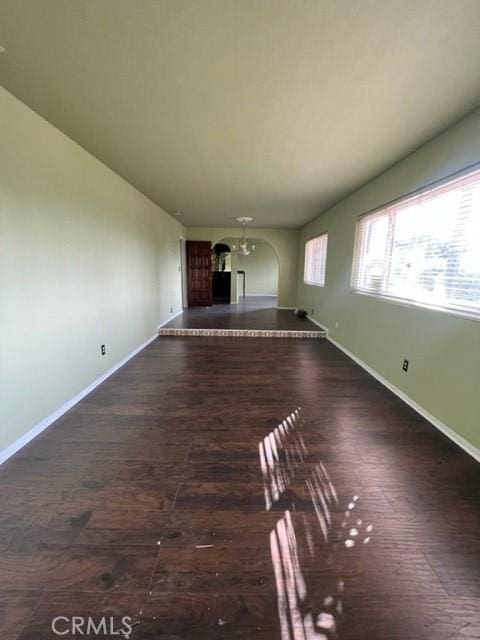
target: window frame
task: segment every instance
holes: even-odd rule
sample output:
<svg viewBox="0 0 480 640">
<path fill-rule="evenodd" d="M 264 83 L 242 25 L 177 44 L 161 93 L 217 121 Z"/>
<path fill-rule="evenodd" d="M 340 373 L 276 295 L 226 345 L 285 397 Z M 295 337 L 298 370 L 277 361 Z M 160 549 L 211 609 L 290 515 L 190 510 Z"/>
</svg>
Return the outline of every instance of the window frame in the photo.
<svg viewBox="0 0 480 640">
<path fill-rule="evenodd" d="M 424 309 L 430 311 L 480 322 L 480 310 L 471 312 L 453 307 L 438 305 L 428 302 L 412 300 L 383 293 L 362 290 L 355 287 L 355 278 L 361 250 L 359 239 L 361 222 L 367 217 L 383 214 L 388 215 L 388 208 L 405 203 L 429 191 L 443 186 L 467 176 L 480 170 L 480 163 L 476 163 L 457 172 L 425 185 L 413 191 L 385 203 L 380 206 L 366 212 L 357 217 L 355 229 L 350 284 L 350 294 L 368 297 L 399 306 Z"/>
<path fill-rule="evenodd" d="M 304 251 L 304 258 L 303 281 L 303 285 L 313 286 L 321 288 L 325 288 L 326 284 L 327 257 L 328 255 L 328 230 L 321 233 L 311 237 L 305 240 Z M 306 280 L 307 253 L 307 247 L 308 243 L 319 239 L 324 237 L 326 238 L 325 247 L 325 252 L 323 260 L 324 264 L 323 275 L 323 281 L 322 283 Z"/>
</svg>

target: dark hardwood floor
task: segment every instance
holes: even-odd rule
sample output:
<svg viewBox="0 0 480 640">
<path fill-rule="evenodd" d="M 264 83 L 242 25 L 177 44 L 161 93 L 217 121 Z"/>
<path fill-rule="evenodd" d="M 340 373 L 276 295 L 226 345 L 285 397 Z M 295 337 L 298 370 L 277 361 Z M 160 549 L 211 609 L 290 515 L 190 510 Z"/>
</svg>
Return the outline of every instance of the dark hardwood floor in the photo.
<svg viewBox="0 0 480 640">
<path fill-rule="evenodd" d="M 239 304 L 215 304 L 211 307 L 195 308 L 189 308 L 165 325 L 165 328 L 189 328 L 196 329 L 200 328 L 231 329 L 292 330 L 321 331 L 319 327 L 307 318 L 301 319 L 295 315 L 293 309 L 276 309 L 276 298 L 272 297 L 248 296 L 244 299 L 240 298 Z"/>
<path fill-rule="evenodd" d="M 480 638 L 480 467 L 326 340 L 164 338 L 157 340 L 0 469 L 0 630 L 2 640 L 51 640 L 53 618 L 113 616 L 117 630 L 124 615 L 133 618 L 131 639 L 214 640 L 226 639 L 291 640 L 471 640 Z M 62 631 L 68 626 L 63 618 L 57 627 Z"/>
</svg>

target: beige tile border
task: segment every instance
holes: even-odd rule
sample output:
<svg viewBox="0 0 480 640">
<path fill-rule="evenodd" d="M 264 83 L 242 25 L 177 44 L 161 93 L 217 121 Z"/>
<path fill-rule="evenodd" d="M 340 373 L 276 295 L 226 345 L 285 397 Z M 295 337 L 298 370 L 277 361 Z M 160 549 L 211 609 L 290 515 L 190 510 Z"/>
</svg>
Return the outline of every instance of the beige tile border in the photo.
<svg viewBox="0 0 480 640">
<path fill-rule="evenodd" d="M 321 330 L 317 331 L 293 330 L 268 330 L 246 329 L 225 329 L 203 328 L 162 328 L 158 330 L 159 336 L 196 336 L 203 337 L 207 336 L 212 337 L 245 337 L 268 338 L 300 338 L 317 339 L 326 337 L 326 332 Z"/>
</svg>

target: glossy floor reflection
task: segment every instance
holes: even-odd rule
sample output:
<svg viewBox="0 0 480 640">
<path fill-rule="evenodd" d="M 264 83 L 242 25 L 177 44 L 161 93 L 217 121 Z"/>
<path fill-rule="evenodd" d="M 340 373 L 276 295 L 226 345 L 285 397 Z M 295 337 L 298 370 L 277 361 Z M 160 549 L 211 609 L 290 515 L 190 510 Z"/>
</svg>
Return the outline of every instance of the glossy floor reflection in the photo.
<svg viewBox="0 0 480 640">
<path fill-rule="evenodd" d="M 2 640 L 52 640 L 51 621 L 58 616 L 133 618 L 131 639 L 182 640 L 252 639 L 256 640 L 319 639 L 362 640 L 478 640 L 480 628 L 480 480 L 479 465 L 326 341 L 165 337 L 155 342 L 0 469 L 0 628 Z"/>
</svg>

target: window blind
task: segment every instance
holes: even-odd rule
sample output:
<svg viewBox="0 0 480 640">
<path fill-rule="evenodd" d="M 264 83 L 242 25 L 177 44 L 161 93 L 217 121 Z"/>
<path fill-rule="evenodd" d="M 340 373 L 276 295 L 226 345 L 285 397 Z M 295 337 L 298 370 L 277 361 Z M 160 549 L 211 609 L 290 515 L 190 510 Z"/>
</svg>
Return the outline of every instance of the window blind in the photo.
<svg viewBox="0 0 480 640">
<path fill-rule="evenodd" d="M 480 316 L 480 168 L 467 174 L 398 201 L 362 218 L 358 221 L 352 279 L 352 291 L 371 294 L 476 316 Z"/>
<path fill-rule="evenodd" d="M 328 234 L 325 233 L 306 242 L 305 249 L 305 257 L 304 280 L 305 283 L 319 286 L 325 286 L 326 259 L 327 255 Z"/>
</svg>

